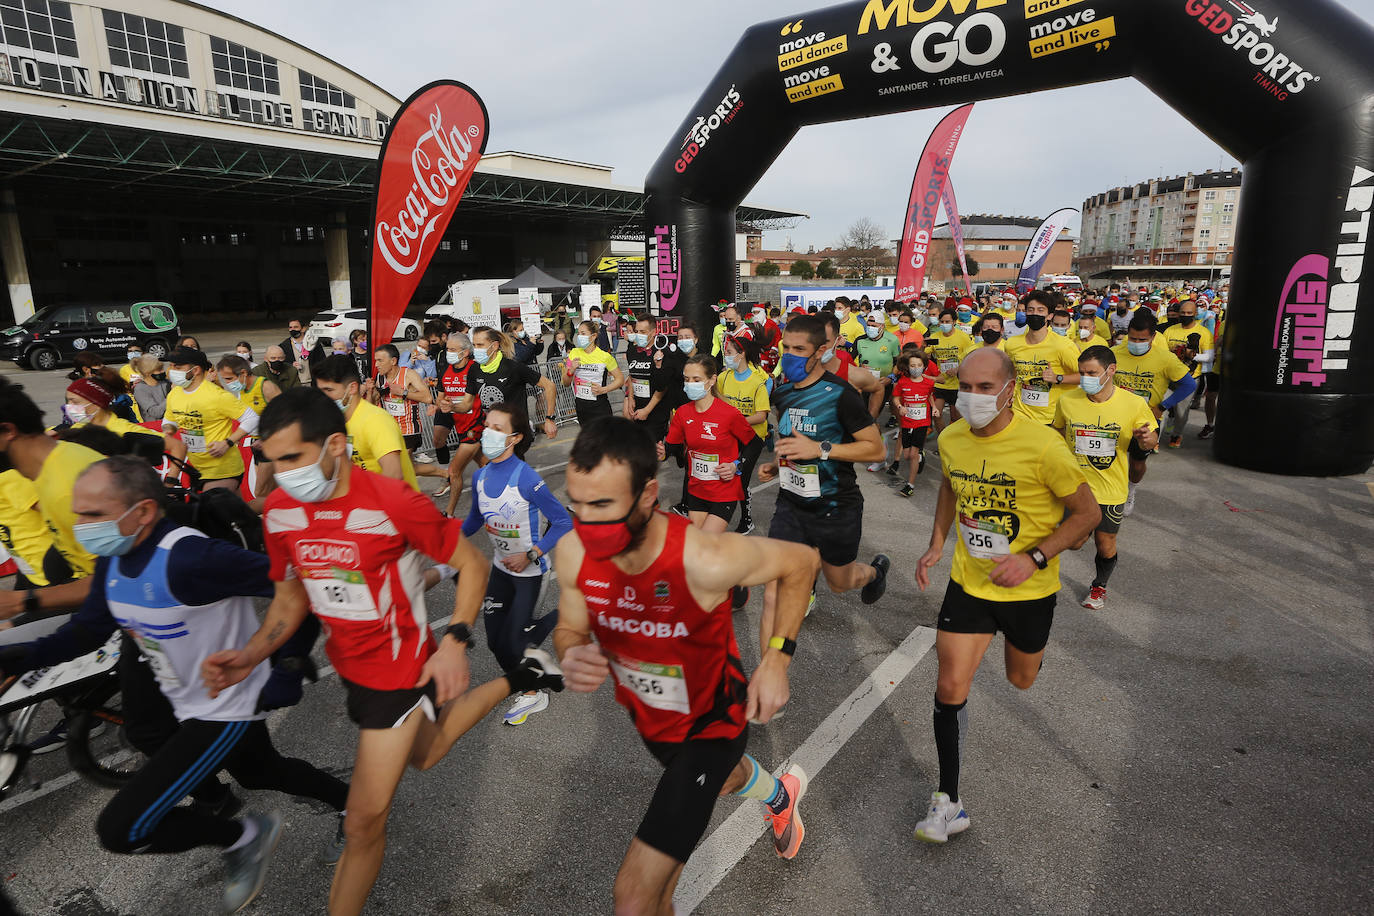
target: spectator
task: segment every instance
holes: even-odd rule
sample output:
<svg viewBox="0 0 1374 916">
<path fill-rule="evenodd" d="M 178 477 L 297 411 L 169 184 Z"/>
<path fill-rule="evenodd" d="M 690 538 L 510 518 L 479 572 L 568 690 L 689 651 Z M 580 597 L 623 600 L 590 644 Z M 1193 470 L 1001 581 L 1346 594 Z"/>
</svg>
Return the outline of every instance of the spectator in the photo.
<svg viewBox="0 0 1374 916">
<path fill-rule="evenodd" d="M 237 356 L 245 360 L 251 369 L 256 367 L 257 363 L 254 361 L 252 347 L 248 341 L 241 340 L 235 344 L 235 352 Z"/>
<path fill-rule="evenodd" d="M 544 352 L 545 344 L 538 326 L 530 330 L 527 334 L 523 320 L 516 319 L 508 322 L 505 326 L 505 332 L 514 344 L 514 353 L 513 358 L 518 362 L 531 367 L 536 366 L 538 356 Z"/>
<path fill-rule="evenodd" d="M 98 370 L 104 367 L 104 361 L 102 357 L 95 353 L 87 351 L 85 352 L 77 353 L 73 359 L 73 368 L 67 377 L 73 381 L 82 378 L 88 378 Z"/>
<path fill-rule="evenodd" d="M 571 339 L 575 332 L 575 322 L 569 314 L 569 304 L 566 297 L 555 305 L 549 321 L 550 329 L 556 334 L 561 332 L 565 342 Z"/>
<path fill-rule="evenodd" d="M 177 347 L 185 347 L 196 350 L 200 350 L 202 349 L 197 338 L 193 336 L 188 335 L 178 339 Z"/>
<path fill-rule="evenodd" d="M 592 305 L 589 311 L 589 319 L 596 331 L 596 343 L 598 348 L 614 355 L 614 348 L 606 326 L 602 319 L 603 315 L 602 309 L 597 305 Z"/>
<path fill-rule="evenodd" d="M 369 351 L 369 343 L 366 329 L 356 329 L 349 334 L 349 342 L 350 346 L 349 353 L 357 367 L 360 378 L 369 378 L 371 371 L 371 357 Z"/>
<path fill-rule="evenodd" d="M 566 331 L 559 329 L 555 331 L 553 341 L 549 344 L 546 359 L 550 361 L 566 360 L 573 346 Z"/>
<path fill-rule="evenodd" d="M 280 349 L 294 369 L 298 371 L 298 384 L 300 379 L 308 379 L 309 359 L 310 349 L 305 345 L 302 321 L 293 319 L 288 322 L 288 335 L 279 345 Z"/>
<path fill-rule="evenodd" d="M 136 360 L 135 369 L 144 382 L 133 386 L 133 396 L 144 421 L 158 421 L 164 417 L 166 397 L 171 385 L 167 379 L 165 366 L 157 357 L 145 355 Z"/>
<path fill-rule="evenodd" d="M 301 381 L 297 368 L 287 360 L 286 353 L 281 346 L 275 345 L 268 348 L 265 353 L 265 360 L 257 365 L 253 370 L 253 374 L 275 383 L 280 390 L 284 391 L 300 386 Z"/>
</svg>

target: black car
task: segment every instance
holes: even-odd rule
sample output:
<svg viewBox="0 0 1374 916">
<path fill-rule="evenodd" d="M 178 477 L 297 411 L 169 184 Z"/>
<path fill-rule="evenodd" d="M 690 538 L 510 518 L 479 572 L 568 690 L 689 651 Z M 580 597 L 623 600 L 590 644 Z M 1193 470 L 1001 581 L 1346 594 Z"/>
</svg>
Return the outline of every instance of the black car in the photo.
<svg viewBox="0 0 1374 916">
<path fill-rule="evenodd" d="M 53 369 L 64 363 L 70 363 L 79 352 L 96 352 L 111 364 L 123 363 L 128 346 L 137 344 L 147 354 L 163 358 L 181 335 L 178 319 L 173 307 L 167 302 L 138 302 L 131 303 L 65 304 L 44 307 L 16 327 L 0 332 L 0 358 L 14 361 L 24 368 Z"/>
</svg>

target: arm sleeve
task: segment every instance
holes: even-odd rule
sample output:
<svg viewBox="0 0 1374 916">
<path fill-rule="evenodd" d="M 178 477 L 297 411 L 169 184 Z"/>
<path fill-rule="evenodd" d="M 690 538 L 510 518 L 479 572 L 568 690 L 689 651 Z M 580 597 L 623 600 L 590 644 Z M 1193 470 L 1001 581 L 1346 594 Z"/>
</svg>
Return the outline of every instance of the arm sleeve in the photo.
<svg viewBox="0 0 1374 916">
<path fill-rule="evenodd" d="M 273 511 L 273 504 L 278 490 L 269 495 L 263 509 L 263 534 L 269 565 L 268 575 L 273 582 L 285 581 L 289 576 L 291 555 L 287 542 L 281 533 L 273 532 L 270 518 Z"/>
<path fill-rule="evenodd" d="M 81 608 L 56 631 L 38 640 L 7 649 L 4 665 L 5 675 L 12 675 L 69 661 L 103 646 L 118 626 L 108 610 L 103 584 L 109 560 L 101 557 L 97 563 L 88 594 Z"/>
<path fill-rule="evenodd" d="M 1056 405 L 1054 417 L 1050 424 L 1051 427 L 1058 430 L 1064 430 L 1068 424 L 1062 408 L 1063 399 L 1061 398 Z"/>
<path fill-rule="evenodd" d="M 480 485 L 482 468 L 477 470 L 472 479 L 470 496 L 471 500 L 470 510 L 462 525 L 462 532 L 465 537 L 470 537 L 483 527 L 483 518 L 479 506 L 479 501 L 477 497 L 477 489 Z"/>
<path fill-rule="evenodd" d="M 1170 409 L 1192 396 L 1197 387 L 1197 382 L 1191 373 L 1187 373 L 1177 382 L 1172 394 L 1161 403 L 1161 409 Z"/>
<path fill-rule="evenodd" d="M 731 434 L 738 440 L 742 457 L 744 450 L 759 438 L 745 416 L 737 411 L 732 411 L 731 422 Z"/>
<path fill-rule="evenodd" d="M 215 538 L 192 536 L 183 538 L 172 546 L 168 562 L 168 582 L 175 597 L 184 604 L 194 606 L 205 605 L 236 596 L 273 597 L 274 587 L 270 574 L 271 562 L 268 557 Z"/>
<path fill-rule="evenodd" d="M 538 371 L 531 367 L 522 363 L 515 363 L 519 367 L 517 373 L 526 385 L 537 386 L 542 378 L 542 376 Z M 537 355 L 542 351 L 543 345 L 541 341 L 538 349 L 534 351 L 531 355 Z"/>
<path fill-rule="evenodd" d="M 548 530 L 535 543 L 540 552 L 545 555 L 549 554 L 560 539 L 572 529 L 572 520 L 566 509 L 558 500 L 550 489 L 532 468 L 524 467 L 521 474 L 520 492 L 550 523 Z"/>
<path fill-rule="evenodd" d="M 836 405 L 838 417 L 843 428 L 848 435 L 852 437 L 858 432 L 876 423 L 869 412 L 864 397 L 850 385 L 844 385 Z"/>
<path fill-rule="evenodd" d="M 672 414 L 665 439 L 665 445 L 680 445 L 685 443 L 685 435 L 678 417 L 678 412 L 675 410 Z"/>
<path fill-rule="evenodd" d="M 259 417 L 257 413 L 250 408 L 244 408 L 235 421 L 236 425 L 247 433 L 252 434 L 257 431 L 259 424 Z"/>
</svg>

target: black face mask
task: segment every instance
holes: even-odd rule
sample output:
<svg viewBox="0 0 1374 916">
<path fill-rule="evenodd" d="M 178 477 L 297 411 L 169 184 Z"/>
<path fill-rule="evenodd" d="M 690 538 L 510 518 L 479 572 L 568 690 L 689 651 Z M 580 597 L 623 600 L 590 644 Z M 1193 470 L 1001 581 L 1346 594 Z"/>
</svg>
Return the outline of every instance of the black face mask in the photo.
<svg viewBox="0 0 1374 916">
<path fill-rule="evenodd" d="M 166 381 L 167 377 L 166 372 L 159 372 L 152 375 L 153 379 L 158 382 L 162 382 Z"/>
<path fill-rule="evenodd" d="M 1044 328 L 1047 322 L 1047 316 L 1035 314 L 1037 315 L 1027 315 L 1026 320 L 1027 327 L 1033 331 L 1038 331 Z"/>
<path fill-rule="evenodd" d="M 1196 315 L 1180 315 L 1180 321 L 1184 327 L 1190 327 L 1196 322 Z"/>
<path fill-rule="evenodd" d="M 1117 311 L 1119 315 L 1125 315 L 1129 310 L 1128 306 L 1122 305 L 1118 307 Z"/>
<path fill-rule="evenodd" d="M 293 329 L 289 331 L 291 338 L 298 338 L 302 335 L 302 330 L 298 329 Z"/>
<path fill-rule="evenodd" d="M 995 344 L 1003 335 L 1000 331 L 993 329 L 985 329 L 981 334 L 983 340 L 989 345 Z"/>
<path fill-rule="evenodd" d="M 727 330 L 732 331 L 736 329 L 738 322 L 728 320 L 724 323 Z"/>
<path fill-rule="evenodd" d="M 286 365 L 285 361 L 274 361 L 268 361 L 268 368 L 274 373 L 279 373 L 283 371 Z"/>
</svg>

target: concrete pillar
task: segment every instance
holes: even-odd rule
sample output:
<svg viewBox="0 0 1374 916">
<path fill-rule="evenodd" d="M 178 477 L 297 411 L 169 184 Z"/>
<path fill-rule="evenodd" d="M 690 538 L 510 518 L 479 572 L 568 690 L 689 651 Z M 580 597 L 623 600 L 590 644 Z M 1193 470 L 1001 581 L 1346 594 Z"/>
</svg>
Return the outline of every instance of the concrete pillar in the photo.
<svg viewBox="0 0 1374 916">
<path fill-rule="evenodd" d="M 3 259 L 9 295 L 16 324 L 25 320 L 34 313 L 33 296 L 20 228 L 15 197 L 12 190 L 6 188 L 0 195 L 0 259 Z"/>
<path fill-rule="evenodd" d="M 327 229 L 325 242 L 331 306 L 336 309 L 346 309 L 352 307 L 350 280 L 347 223 L 346 213 L 341 210 L 335 212 L 332 223 Z"/>
</svg>

